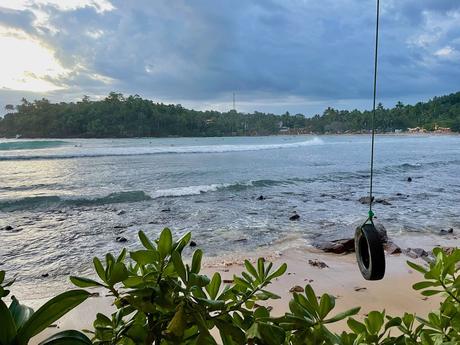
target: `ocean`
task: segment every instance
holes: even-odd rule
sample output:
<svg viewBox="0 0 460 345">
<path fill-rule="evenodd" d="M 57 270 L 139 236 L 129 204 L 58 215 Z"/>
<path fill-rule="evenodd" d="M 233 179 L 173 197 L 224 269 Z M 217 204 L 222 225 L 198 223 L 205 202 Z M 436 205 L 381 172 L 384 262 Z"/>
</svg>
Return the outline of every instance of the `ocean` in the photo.
<svg viewBox="0 0 460 345">
<path fill-rule="evenodd" d="M 73 139 L 55 140 L 0 140 L 0 269 L 17 275 L 16 290 L 37 298 L 68 286 L 68 274 L 86 274 L 91 267 L 92 257 L 120 251 L 122 247 L 138 248 L 137 231 L 142 230 L 154 238 L 164 227 L 169 227 L 177 236 L 192 230 L 194 240 L 207 256 L 216 257 L 231 254 L 256 254 L 258 250 L 284 250 L 293 247 L 308 247 L 313 240 L 346 237 L 352 233 L 356 224 L 365 220 L 368 206 L 360 203 L 359 198 L 368 195 L 369 178 L 370 138 L 364 135 L 343 135 L 339 136 L 286 136 L 207 138 Z M 377 220 L 384 224 L 393 239 L 410 235 L 437 234 L 442 229 L 460 230 L 460 136 L 416 135 L 383 135 L 376 138 L 375 197 L 387 201 L 374 206 Z M 297 222 L 288 220 L 294 211 L 301 216 Z M 128 241 L 120 244 L 115 239 L 121 235 Z"/>
</svg>

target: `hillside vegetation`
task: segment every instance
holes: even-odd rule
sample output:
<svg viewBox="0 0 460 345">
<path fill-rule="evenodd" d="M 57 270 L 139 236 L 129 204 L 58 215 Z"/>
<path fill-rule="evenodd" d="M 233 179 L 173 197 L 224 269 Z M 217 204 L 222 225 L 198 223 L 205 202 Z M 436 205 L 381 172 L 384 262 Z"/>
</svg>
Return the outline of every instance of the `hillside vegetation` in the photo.
<svg viewBox="0 0 460 345">
<path fill-rule="evenodd" d="M 0 121 L 0 137 L 13 137 L 19 134 L 25 137 L 54 137 L 58 138 L 79 137 L 132 137 L 205 136 L 259 135 L 268 135 L 284 133 L 357 133 L 370 129 L 371 112 L 355 110 L 351 111 L 328 108 L 320 115 L 309 117 L 299 114 L 292 115 L 287 112 L 283 116 L 258 112 L 247 114 L 232 110 L 228 112 L 190 110 L 178 105 L 158 103 L 142 98 L 137 95 L 126 97 L 119 93 L 111 92 L 104 100 L 92 101 L 86 95 L 81 101 L 66 103 L 51 103 L 47 98 L 30 102 L 25 99 L 17 106 L 9 105 L 5 107 L 7 113 Z M 420 102 L 415 105 L 404 105 L 399 101 L 394 108 L 388 109 L 379 104 L 376 119 L 377 132 L 389 132 L 415 127 L 433 130 L 436 126 L 447 127 L 456 132 L 460 132 L 460 92 L 445 96 L 436 97 L 427 102 Z"/>
</svg>

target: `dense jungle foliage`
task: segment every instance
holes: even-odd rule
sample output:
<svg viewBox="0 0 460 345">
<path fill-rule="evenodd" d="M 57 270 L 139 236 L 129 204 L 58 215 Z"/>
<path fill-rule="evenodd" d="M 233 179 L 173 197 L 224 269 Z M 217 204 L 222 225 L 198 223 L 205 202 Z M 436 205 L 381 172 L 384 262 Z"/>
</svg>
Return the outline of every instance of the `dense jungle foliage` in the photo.
<svg viewBox="0 0 460 345">
<path fill-rule="evenodd" d="M 8 105 L 4 108 L 7 113 L 0 121 L 0 137 L 13 137 L 19 134 L 25 137 L 53 137 L 58 138 L 81 137 L 142 137 L 264 135 L 284 133 L 327 133 L 362 132 L 370 128 L 371 113 L 367 111 L 326 109 L 321 116 L 306 117 L 301 114 L 290 115 L 287 111 L 283 116 L 258 112 L 247 114 L 232 110 L 228 112 L 190 110 L 178 105 L 170 105 L 154 102 L 135 95 L 126 97 L 119 93 L 111 92 L 104 100 L 92 101 L 87 95 L 79 102 L 62 103 L 51 103 L 47 98 L 30 102 L 25 99 L 18 106 Z M 428 130 L 433 130 L 435 126 L 448 127 L 457 132 L 460 132 L 460 92 L 448 96 L 436 97 L 427 102 L 414 105 L 404 105 L 399 101 L 394 108 L 388 109 L 379 104 L 376 121 L 377 132 L 390 132 L 398 129 L 405 130 L 411 127 L 422 127 Z"/>
</svg>

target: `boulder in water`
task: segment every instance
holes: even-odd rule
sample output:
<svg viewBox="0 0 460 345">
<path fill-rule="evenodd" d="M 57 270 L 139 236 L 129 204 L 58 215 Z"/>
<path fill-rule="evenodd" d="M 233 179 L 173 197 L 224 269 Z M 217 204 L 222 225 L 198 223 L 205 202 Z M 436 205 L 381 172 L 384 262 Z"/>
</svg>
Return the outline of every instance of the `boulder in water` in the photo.
<svg viewBox="0 0 460 345">
<path fill-rule="evenodd" d="M 408 177 L 407 180 L 407 182 L 412 182 L 412 178 L 410 177 Z"/>
<path fill-rule="evenodd" d="M 300 219 L 300 215 L 296 213 L 298 212 L 294 211 L 292 216 L 290 216 L 289 220 L 292 221 L 296 221 Z"/>
<path fill-rule="evenodd" d="M 12 226 L 8 225 L 4 227 L 3 230 L 9 231 L 14 229 Z"/>
<path fill-rule="evenodd" d="M 262 195 L 260 195 L 260 196 L 255 199 L 258 200 L 259 200 L 259 201 L 267 199 Z"/>
<path fill-rule="evenodd" d="M 439 234 L 442 235 L 453 234 L 453 228 L 450 228 L 446 230 L 442 229 Z"/>
<path fill-rule="evenodd" d="M 191 246 L 189 247 L 196 247 L 197 245 L 197 243 L 196 242 L 192 240 L 189 245 Z"/>
<path fill-rule="evenodd" d="M 128 241 L 125 237 L 121 236 L 119 236 L 115 238 L 116 242 L 123 243 Z"/>
<path fill-rule="evenodd" d="M 357 200 L 362 204 L 369 204 L 370 202 L 370 197 L 368 196 L 364 196 L 366 197 L 362 197 Z M 372 201 L 374 201 L 374 197 L 372 197 Z"/>
</svg>

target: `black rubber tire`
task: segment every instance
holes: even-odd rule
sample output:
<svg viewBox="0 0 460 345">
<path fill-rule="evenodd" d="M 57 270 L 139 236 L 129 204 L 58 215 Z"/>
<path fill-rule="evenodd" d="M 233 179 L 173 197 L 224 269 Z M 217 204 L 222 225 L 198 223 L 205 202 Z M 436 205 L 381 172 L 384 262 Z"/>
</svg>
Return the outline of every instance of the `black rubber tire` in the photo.
<svg viewBox="0 0 460 345">
<path fill-rule="evenodd" d="M 355 249 L 358 266 L 363 277 L 367 280 L 381 280 L 385 274 L 385 258 L 384 249 L 378 233 L 373 224 L 365 224 L 362 226 L 357 228 L 355 234 Z"/>
</svg>

